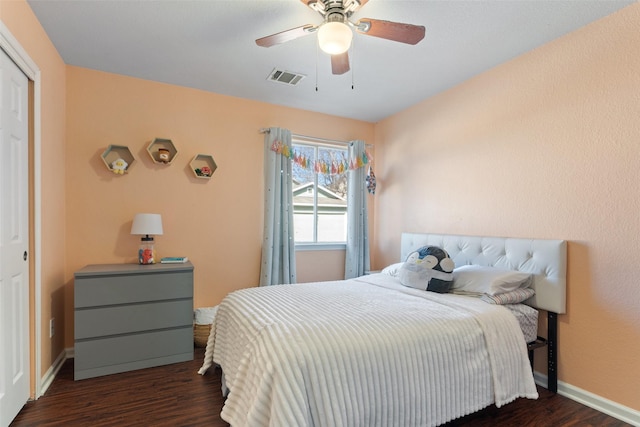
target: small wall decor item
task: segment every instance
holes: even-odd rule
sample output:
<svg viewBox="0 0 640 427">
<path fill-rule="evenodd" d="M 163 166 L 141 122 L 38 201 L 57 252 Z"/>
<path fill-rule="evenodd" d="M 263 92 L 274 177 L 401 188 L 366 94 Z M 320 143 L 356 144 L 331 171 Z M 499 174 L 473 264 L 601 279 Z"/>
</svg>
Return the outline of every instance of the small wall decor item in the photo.
<svg viewBox="0 0 640 427">
<path fill-rule="evenodd" d="M 331 175 L 343 174 L 349 170 L 353 170 L 361 168 L 369 164 L 372 160 L 371 154 L 367 151 L 361 155 L 355 157 L 335 159 L 331 161 L 321 160 L 312 160 L 305 154 L 289 147 L 281 142 L 276 140 L 272 144 L 270 150 L 287 158 L 299 166 L 304 169 L 311 170 L 318 174 Z"/>
<path fill-rule="evenodd" d="M 128 164 L 123 158 L 119 158 L 112 162 L 111 167 L 112 171 L 116 174 L 124 174 L 128 165 Z"/>
<path fill-rule="evenodd" d="M 106 150 L 102 153 L 101 157 L 106 167 L 117 175 L 122 175 L 128 172 L 135 159 L 128 147 L 117 145 L 109 145 Z"/>
<path fill-rule="evenodd" d="M 171 139 L 156 138 L 148 145 L 147 150 L 151 158 L 154 163 L 163 164 L 171 164 L 177 155 L 179 153 Z"/>
<path fill-rule="evenodd" d="M 198 178 L 210 179 L 213 174 L 217 168 L 217 166 L 212 156 L 204 154 L 197 154 L 190 163 L 191 170 L 193 171 L 195 176 Z"/>
<path fill-rule="evenodd" d="M 168 149 L 164 148 L 160 148 L 158 151 L 158 157 L 160 161 L 164 163 L 168 163 L 170 158 L 170 152 Z"/>
<path fill-rule="evenodd" d="M 368 171 L 366 178 L 365 177 L 366 185 L 367 189 L 370 194 L 375 194 L 376 186 L 376 178 L 371 165 L 370 164 Z"/>
</svg>

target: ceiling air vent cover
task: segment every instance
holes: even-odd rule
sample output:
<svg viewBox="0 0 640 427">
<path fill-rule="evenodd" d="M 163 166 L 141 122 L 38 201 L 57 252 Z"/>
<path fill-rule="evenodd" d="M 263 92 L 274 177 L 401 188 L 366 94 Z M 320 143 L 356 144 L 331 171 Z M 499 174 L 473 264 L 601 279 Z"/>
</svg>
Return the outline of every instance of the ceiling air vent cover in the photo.
<svg viewBox="0 0 640 427">
<path fill-rule="evenodd" d="M 306 77 L 305 75 L 288 71 L 280 70 L 275 68 L 270 74 L 267 79 L 268 80 L 286 84 L 294 86 L 298 84 L 302 79 Z"/>
</svg>

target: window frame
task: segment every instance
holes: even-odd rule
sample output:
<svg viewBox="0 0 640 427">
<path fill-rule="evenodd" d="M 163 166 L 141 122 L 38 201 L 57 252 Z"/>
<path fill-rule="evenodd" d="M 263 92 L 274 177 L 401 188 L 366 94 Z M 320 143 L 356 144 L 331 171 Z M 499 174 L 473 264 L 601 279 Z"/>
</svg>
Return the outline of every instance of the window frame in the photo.
<svg viewBox="0 0 640 427">
<path fill-rule="evenodd" d="M 338 250 L 346 250 L 346 234 L 345 241 L 327 242 L 318 242 L 318 173 L 313 172 L 313 186 L 314 190 L 313 201 L 313 242 L 299 242 L 295 241 L 295 251 L 301 251 Z M 293 136 L 291 142 L 293 150 L 297 146 L 302 146 L 313 147 L 315 159 L 319 158 L 318 151 L 321 148 L 327 148 L 345 150 L 345 157 L 348 158 L 349 151 L 348 147 L 349 143 L 347 142 L 332 141 L 313 138 L 306 138 Z M 346 212 L 348 212 L 349 207 L 347 198 Z M 295 217 L 294 219 L 294 229 L 295 227 Z"/>
</svg>

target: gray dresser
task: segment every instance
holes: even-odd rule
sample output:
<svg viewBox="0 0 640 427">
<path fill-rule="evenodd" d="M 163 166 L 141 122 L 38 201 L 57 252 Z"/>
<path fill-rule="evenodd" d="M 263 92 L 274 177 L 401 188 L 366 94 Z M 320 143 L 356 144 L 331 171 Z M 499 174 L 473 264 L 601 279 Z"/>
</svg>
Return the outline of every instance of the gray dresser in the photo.
<svg viewBox="0 0 640 427">
<path fill-rule="evenodd" d="M 181 264 L 155 264 L 151 265 L 119 264 L 89 265 L 75 272 L 74 295 L 75 354 L 74 373 L 75 380 L 184 361 L 193 360 L 193 265 L 188 262 Z"/>
</svg>

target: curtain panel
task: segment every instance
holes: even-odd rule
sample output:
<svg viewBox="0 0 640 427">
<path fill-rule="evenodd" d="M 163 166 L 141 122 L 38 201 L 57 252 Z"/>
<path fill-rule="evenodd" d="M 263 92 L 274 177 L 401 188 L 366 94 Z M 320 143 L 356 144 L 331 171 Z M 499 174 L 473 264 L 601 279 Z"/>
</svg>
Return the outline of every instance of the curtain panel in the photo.
<svg viewBox="0 0 640 427">
<path fill-rule="evenodd" d="M 348 279 L 364 275 L 370 268 L 369 240 L 368 235 L 367 187 L 366 179 L 367 172 L 365 167 L 348 170 L 347 221 L 347 235 L 345 265 L 345 279 Z M 362 158 L 365 154 L 365 142 L 361 140 L 351 141 L 349 148 L 349 158 Z"/>
<path fill-rule="evenodd" d="M 292 164 L 289 158 L 275 152 L 271 148 L 273 144 L 279 142 L 290 149 L 292 144 L 290 130 L 270 127 L 264 138 L 264 227 L 261 264 L 260 286 L 296 283 L 296 270 L 293 219 L 292 184 Z"/>
</svg>

